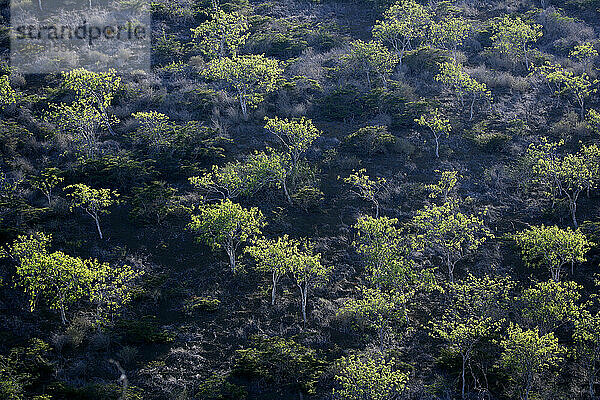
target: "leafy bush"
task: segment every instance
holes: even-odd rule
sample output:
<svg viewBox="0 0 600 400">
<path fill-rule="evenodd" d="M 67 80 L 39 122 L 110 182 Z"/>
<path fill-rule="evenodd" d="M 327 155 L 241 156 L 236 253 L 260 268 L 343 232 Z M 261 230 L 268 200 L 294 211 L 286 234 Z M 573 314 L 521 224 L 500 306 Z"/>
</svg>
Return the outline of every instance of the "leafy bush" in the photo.
<svg viewBox="0 0 600 400">
<path fill-rule="evenodd" d="M 291 196 L 295 203 L 299 205 L 303 210 L 307 211 L 318 206 L 324 198 L 323 192 L 319 189 L 315 187 L 311 186 L 304 186 Z"/>
<path fill-rule="evenodd" d="M 237 351 L 237 359 L 235 365 L 235 372 L 242 376 L 271 383 L 281 388 L 288 386 L 296 387 L 308 393 L 314 393 L 315 384 L 324 367 L 325 363 L 313 349 L 306 347 L 292 340 L 275 336 L 270 338 L 265 336 L 257 335 L 252 337 L 250 347 Z"/>
<path fill-rule="evenodd" d="M 126 340 L 133 343 L 167 343 L 173 341 L 173 335 L 159 327 L 155 317 L 153 316 L 146 316 L 133 320 L 121 320 L 115 324 L 115 332 L 122 332 Z"/>
<path fill-rule="evenodd" d="M 241 400 L 247 398 L 247 391 L 243 388 L 237 385 L 227 382 L 226 377 L 215 374 L 201 383 L 196 395 L 199 398 L 207 400 Z"/>
<path fill-rule="evenodd" d="M 360 129 L 356 132 L 349 135 L 344 139 L 344 144 L 358 149 L 362 152 L 366 149 L 369 154 L 387 154 L 395 151 L 395 146 L 397 142 L 397 138 L 393 135 L 389 133 L 386 126 L 369 126 Z"/>
<path fill-rule="evenodd" d="M 183 307 L 184 311 L 188 314 L 192 314 L 198 312 L 213 312 L 217 311 L 221 303 L 219 299 L 210 297 L 202 297 L 194 296 L 191 298 L 186 300 Z"/>
<path fill-rule="evenodd" d="M 361 115 L 363 107 L 359 92 L 356 87 L 347 87 L 345 88 L 337 88 L 319 100 L 317 108 L 323 118 L 334 121 L 343 121 L 350 118 L 354 118 Z"/>
</svg>

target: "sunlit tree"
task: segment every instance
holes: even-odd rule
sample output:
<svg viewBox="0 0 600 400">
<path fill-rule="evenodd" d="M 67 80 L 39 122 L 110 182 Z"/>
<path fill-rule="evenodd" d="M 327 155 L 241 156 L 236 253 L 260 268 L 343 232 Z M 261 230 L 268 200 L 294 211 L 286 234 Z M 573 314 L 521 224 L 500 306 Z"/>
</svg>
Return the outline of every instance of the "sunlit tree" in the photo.
<svg viewBox="0 0 600 400">
<path fill-rule="evenodd" d="M 383 15 L 383 19 L 377 22 L 373 29 L 373 37 L 385 44 L 393 48 L 398 57 L 398 62 L 401 63 L 407 50 L 410 49 L 413 43 L 424 39 L 427 34 L 427 30 L 431 20 L 431 16 L 426 7 L 413 0 L 402 0 L 392 5 Z"/>
<path fill-rule="evenodd" d="M 515 63 L 524 62 L 527 69 L 529 69 L 532 50 L 530 46 L 538 41 L 543 35 L 541 26 L 537 24 L 533 24 L 526 21 L 519 17 L 513 17 L 506 15 L 494 24 L 494 34 L 491 38 L 494 49 L 508 58 Z"/>
<path fill-rule="evenodd" d="M 288 272 L 290 263 L 295 262 L 297 257 L 301 256 L 303 252 L 303 243 L 299 240 L 290 238 L 287 234 L 276 239 L 257 239 L 253 245 L 246 248 L 245 251 L 251 255 L 256 260 L 258 269 L 262 272 L 270 273 L 272 277 L 271 304 L 275 305 L 277 286 L 281 278 Z"/>
<path fill-rule="evenodd" d="M 220 9 L 218 9 L 210 14 L 208 20 L 197 27 L 192 29 L 192 38 L 194 46 L 204 55 L 212 59 L 232 56 L 236 56 L 240 47 L 244 45 L 249 35 L 248 29 L 248 25 L 246 17 L 236 12 L 227 13 Z"/>
<path fill-rule="evenodd" d="M 449 201 L 441 205 L 432 205 L 418 211 L 412 220 L 412 224 L 418 233 L 417 239 L 421 242 L 428 252 L 441 258 L 447 269 L 450 282 L 454 282 L 454 271 L 458 262 L 475 253 L 485 241 L 493 236 L 485 225 L 482 216 L 462 213 L 458 208 L 455 201 Z"/>
<path fill-rule="evenodd" d="M 379 218 L 380 204 L 380 198 L 388 190 L 388 185 L 386 179 L 381 177 L 377 177 L 373 180 L 366 173 L 366 169 L 361 169 L 358 171 L 354 171 L 349 177 L 344 178 L 344 182 L 351 185 L 354 193 L 365 200 L 371 202 L 375 207 L 376 211 L 375 218 Z"/>
<path fill-rule="evenodd" d="M 278 89 L 280 85 L 280 78 L 283 70 L 277 60 L 268 58 L 263 55 L 243 55 L 245 56 L 227 57 L 211 60 L 207 66 L 200 71 L 201 75 L 208 79 L 223 82 L 229 91 L 233 93 L 237 98 L 243 114 L 246 119 L 248 115 L 248 108 L 254 108 L 264 100 L 265 95 Z"/>
<path fill-rule="evenodd" d="M 552 332 L 545 335 L 541 335 L 535 330 L 524 330 L 519 326 L 511 323 L 506 336 L 500 343 L 503 350 L 498 364 L 508 372 L 510 380 L 516 384 L 522 393 L 521 395 L 524 400 L 528 400 L 533 392 L 542 381 L 546 372 L 551 368 L 556 366 L 564 359 L 565 349 L 558 344 L 558 340 Z"/>
<path fill-rule="evenodd" d="M 119 193 L 103 188 L 99 189 L 95 189 L 83 184 L 76 184 L 65 187 L 65 190 L 69 192 L 67 195 L 70 200 L 70 209 L 79 208 L 94 219 L 100 239 L 104 238 L 100 225 L 100 215 L 108 213 L 108 207 L 118 203 Z"/>
<path fill-rule="evenodd" d="M 237 262 L 236 256 L 240 245 L 260 234 L 262 228 L 266 225 L 263 214 L 256 208 L 246 209 L 228 199 L 216 204 L 207 204 L 200 207 L 198 215 L 192 215 L 189 228 L 198 233 L 198 240 L 202 241 L 209 245 L 213 250 L 223 250 L 227 253 L 229 260 L 229 265 L 232 272 L 236 272 Z"/>
<path fill-rule="evenodd" d="M 398 62 L 398 57 L 394 54 L 389 52 L 380 42 L 374 41 L 365 42 L 361 40 L 357 40 L 350 43 L 349 53 L 343 59 L 350 65 L 352 69 L 364 74 L 369 88 L 372 88 L 372 77 L 375 76 L 379 77 L 385 88 L 387 86 L 387 82 L 394 68 Z"/>
<path fill-rule="evenodd" d="M 337 372 L 335 376 L 335 381 L 339 385 L 339 389 L 334 389 L 333 395 L 335 399 L 348 400 L 391 400 L 399 398 L 403 394 L 409 379 L 409 374 L 396 369 L 394 359 L 386 360 L 383 355 L 377 355 L 370 357 L 361 357 L 357 355 L 352 355 L 338 360 L 337 365 Z"/>
<path fill-rule="evenodd" d="M 51 167 L 52 168 L 47 168 L 41 171 L 39 175 L 33 176 L 29 179 L 31 186 L 36 189 L 43 193 L 46 197 L 49 205 L 51 205 L 52 201 L 52 197 L 54 188 L 59 184 L 65 180 L 61 175 L 61 171 L 59 169 Z"/>
<path fill-rule="evenodd" d="M 548 269 L 553 280 L 559 282 L 562 267 L 568 264 L 573 264 L 586 261 L 585 255 L 589 250 L 592 244 L 579 229 L 574 231 L 570 228 L 562 229 L 556 226 L 543 226 L 534 227 L 515 234 L 515 240 L 521 251 L 522 258 L 527 265 L 531 267 L 544 267 Z"/>
<path fill-rule="evenodd" d="M 436 157 L 439 158 L 439 139 L 443 136 L 449 136 L 452 129 L 449 119 L 445 118 L 441 112 L 437 108 L 427 113 L 429 114 L 422 115 L 419 119 L 415 119 L 415 122 L 420 126 L 428 128 L 434 136 L 436 145 L 435 150 Z"/>
</svg>

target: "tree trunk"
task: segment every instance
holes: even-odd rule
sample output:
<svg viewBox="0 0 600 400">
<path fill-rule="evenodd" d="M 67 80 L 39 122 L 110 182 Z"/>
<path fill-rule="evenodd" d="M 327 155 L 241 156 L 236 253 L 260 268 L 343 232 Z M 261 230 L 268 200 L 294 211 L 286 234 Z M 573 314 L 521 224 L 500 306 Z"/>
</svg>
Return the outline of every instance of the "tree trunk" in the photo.
<svg viewBox="0 0 600 400">
<path fill-rule="evenodd" d="M 437 135 L 435 135 L 436 148 L 435 152 L 436 156 L 436 158 L 439 158 L 439 136 Z"/>
<path fill-rule="evenodd" d="M 572 201 L 571 204 L 571 211 L 572 221 L 574 225 L 575 228 L 578 228 L 578 223 L 576 217 L 576 212 L 577 206 L 576 201 Z"/>
<path fill-rule="evenodd" d="M 61 299 L 60 311 L 61 321 L 63 325 L 66 325 L 67 322 L 65 312 L 64 301 Z"/>
<path fill-rule="evenodd" d="M 231 248 L 228 248 L 227 251 L 228 257 L 229 255 L 229 262 L 232 274 L 233 273 L 235 272 L 236 264 L 235 250 Z"/>
<path fill-rule="evenodd" d="M 301 309 L 303 318 L 304 326 L 305 326 L 307 321 L 306 312 L 307 299 L 308 289 L 308 284 L 306 281 L 303 288 L 302 284 L 297 284 L 299 288 L 301 295 Z"/>
<path fill-rule="evenodd" d="M 290 205 L 293 204 L 291 197 L 288 191 L 286 180 L 285 177 L 282 181 L 282 186 L 287 200 Z"/>
<path fill-rule="evenodd" d="M 96 225 L 97 229 L 100 239 L 103 239 L 103 236 L 99 222 L 99 218 L 98 216 L 94 216 L 94 218 Z"/>
<path fill-rule="evenodd" d="M 448 269 L 449 279 L 451 283 L 454 283 L 453 270 L 454 272 L 455 265 L 451 262 L 450 258 L 450 254 L 448 254 L 447 257 L 447 265 Z"/>
<path fill-rule="evenodd" d="M 276 287 L 278 279 L 275 271 L 273 271 L 273 275 L 272 279 L 273 281 L 272 294 L 272 298 L 271 305 L 273 306 L 275 305 L 276 291 Z"/>
</svg>

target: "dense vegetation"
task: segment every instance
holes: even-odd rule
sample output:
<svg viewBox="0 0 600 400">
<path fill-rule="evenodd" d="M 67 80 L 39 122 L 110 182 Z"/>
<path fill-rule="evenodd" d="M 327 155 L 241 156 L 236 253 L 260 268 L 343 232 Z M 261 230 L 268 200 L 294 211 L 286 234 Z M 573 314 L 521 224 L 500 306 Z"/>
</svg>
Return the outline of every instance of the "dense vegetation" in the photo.
<svg viewBox="0 0 600 400">
<path fill-rule="evenodd" d="M 595 0 L 427 0 L 284 0 L 153 0 L 153 71 L 122 75 L 113 70 L 99 73 L 79 69 L 46 76 L 24 75 L 4 61 L 0 67 L 0 399 L 92 399 L 595 399 L 600 391 L 600 250 L 600 200 L 599 2 Z M 7 56 L 8 9 L 4 3 L 2 43 Z"/>
</svg>

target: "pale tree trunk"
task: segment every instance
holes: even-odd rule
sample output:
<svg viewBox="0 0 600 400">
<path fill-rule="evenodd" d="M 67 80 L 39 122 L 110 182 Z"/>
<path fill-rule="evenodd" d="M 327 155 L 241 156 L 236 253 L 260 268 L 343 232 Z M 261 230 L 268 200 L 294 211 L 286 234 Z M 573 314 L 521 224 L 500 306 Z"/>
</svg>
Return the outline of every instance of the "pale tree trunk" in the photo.
<svg viewBox="0 0 600 400">
<path fill-rule="evenodd" d="M 238 92 L 239 100 L 244 119 L 244 121 L 248 119 L 247 102 L 245 97 L 246 91 L 245 87 L 243 90 L 238 90 Z"/>
<path fill-rule="evenodd" d="M 98 212 L 91 212 L 88 210 L 86 210 L 86 214 L 87 213 L 94 219 L 100 239 L 103 239 L 103 235 L 101 229 L 99 221 L 99 217 L 97 213 Z"/>
<path fill-rule="evenodd" d="M 272 298 L 271 305 L 273 306 L 275 305 L 276 293 L 276 288 L 279 278 L 278 273 L 277 275 L 276 271 L 273 271 L 272 279 L 273 283 L 272 290 Z"/>
<path fill-rule="evenodd" d="M 577 206 L 577 195 L 576 195 L 572 198 L 574 199 L 569 198 L 570 202 L 570 208 L 572 220 L 573 224 L 575 228 L 578 228 L 578 224 L 576 216 Z"/>
<path fill-rule="evenodd" d="M 454 283 L 454 278 L 453 274 L 455 267 L 455 263 L 451 262 L 450 256 L 449 252 L 447 255 L 447 265 L 448 269 L 449 279 L 451 283 Z"/>
<path fill-rule="evenodd" d="M 435 150 L 436 158 L 439 158 L 439 135 L 434 134 L 435 138 L 436 146 Z"/>
<path fill-rule="evenodd" d="M 235 272 L 236 264 L 235 248 L 234 248 L 231 246 L 227 246 L 226 251 L 229 258 L 229 263 L 231 270 L 232 274 L 233 273 Z"/>
<path fill-rule="evenodd" d="M 289 204 L 293 204 L 291 197 L 288 191 L 286 179 L 284 178 L 282 181 L 282 185 L 284 192 L 284 193 Z"/>
<path fill-rule="evenodd" d="M 299 288 L 301 296 L 301 307 L 304 325 L 305 326 L 307 321 L 306 310 L 307 301 L 308 289 L 308 282 L 304 282 L 304 288 L 302 284 L 297 284 Z"/>
</svg>

